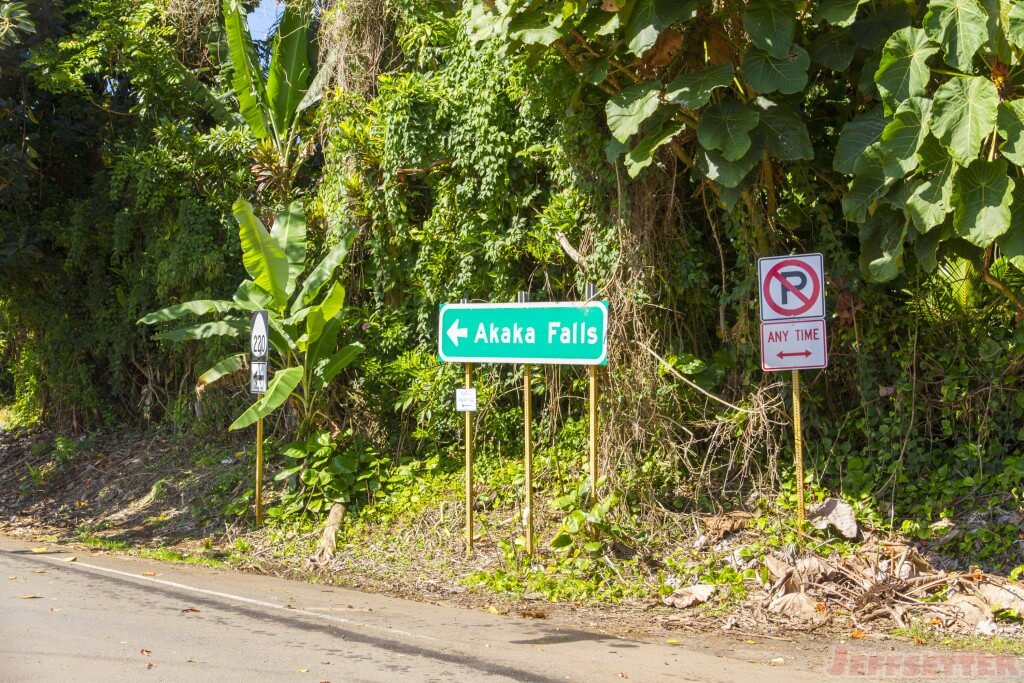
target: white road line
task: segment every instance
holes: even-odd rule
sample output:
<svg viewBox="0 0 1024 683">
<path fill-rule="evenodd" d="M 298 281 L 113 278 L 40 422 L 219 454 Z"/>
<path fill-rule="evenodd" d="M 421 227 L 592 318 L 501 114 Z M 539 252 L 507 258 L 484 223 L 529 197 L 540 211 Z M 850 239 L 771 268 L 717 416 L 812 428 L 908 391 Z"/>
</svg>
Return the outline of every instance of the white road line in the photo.
<svg viewBox="0 0 1024 683">
<path fill-rule="evenodd" d="M 150 582 L 192 592 L 213 596 L 224 599 L 246 603 L 262 607 L 284 611 L 290 614 L 298 614 L 321 619 L 360 627 L 393 635 L 398 635 L 430 641 L 439 642 L 437 638 L 353 620 L 341 617 L 337 617 L 299 608 L 286 607 L 272 603 L 236 595 L 196 587 L 176 582 L 147 577 L 132 573 L 95 565 L 79 561 L 58 565 L 55 559 L 54 566 L 69 568 L 84 567 L 98 571 L 130 578 L 142 582 Z"/>
</svg>

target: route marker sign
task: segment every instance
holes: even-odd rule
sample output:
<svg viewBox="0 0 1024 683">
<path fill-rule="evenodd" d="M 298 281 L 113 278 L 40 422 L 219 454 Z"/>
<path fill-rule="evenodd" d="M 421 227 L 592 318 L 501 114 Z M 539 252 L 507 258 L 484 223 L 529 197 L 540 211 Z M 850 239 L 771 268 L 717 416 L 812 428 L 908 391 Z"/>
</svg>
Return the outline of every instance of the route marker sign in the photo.
<svg viewBox="0 0 1024 683">
<path fill-rule="evenodd" d="M 268 315 L 266 311 L 254 311 L 251 315 L 250 349 L 252 361 L 259 361 L 266 360 L 268 353 Z"/>
<path fill-rule="evenodd" d="M 760 258 L 758 263 L 760 298 L 760 316 L 762 321 L 789 320 L 823 318 L 825 314 L 823 257 L 820 253 L 810 254 Z"/>
<path fill-rule="evenodd" d="M 606 365 L 607 358 L 608 301 L 587 302 L 444 304 L 440 306 L 438 334 L 438 354 L 441 362 L 583 365 Z"/>
<path fill-rule="evenodd" d="M 826 323 L 823 319 L 789 322 L 767 322 L 761 324 L 761 340 L 762 370 L 769 371 L 811 369 L 825 368 L 828 364 Z"/>
<path fill-rule="evenodd" d="M 256 311 L 251 314 L 250 349 L 250 392 L 254 394 L 262 394 L 266 392 L 268 380 L 268 366 L 267 359 L 269 347 L 268 340 L 268 315 L 266 311 Z"/>
</svg>

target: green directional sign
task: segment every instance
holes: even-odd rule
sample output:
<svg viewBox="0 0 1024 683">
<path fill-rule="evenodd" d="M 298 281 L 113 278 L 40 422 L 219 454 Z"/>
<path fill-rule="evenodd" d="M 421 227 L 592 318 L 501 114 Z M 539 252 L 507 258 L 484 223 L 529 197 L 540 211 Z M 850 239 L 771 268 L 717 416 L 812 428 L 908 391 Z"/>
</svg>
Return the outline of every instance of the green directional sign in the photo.
<svg viewBox="0 0 1024 683">
<path fill-rule="evenodd" d="M 444 304 L 440 306 L 438 354 L 442 362 L 601 365 L 607 364 L 608 303 L 604 301 L 578 302 L 486 304 Z"/>
</svg>

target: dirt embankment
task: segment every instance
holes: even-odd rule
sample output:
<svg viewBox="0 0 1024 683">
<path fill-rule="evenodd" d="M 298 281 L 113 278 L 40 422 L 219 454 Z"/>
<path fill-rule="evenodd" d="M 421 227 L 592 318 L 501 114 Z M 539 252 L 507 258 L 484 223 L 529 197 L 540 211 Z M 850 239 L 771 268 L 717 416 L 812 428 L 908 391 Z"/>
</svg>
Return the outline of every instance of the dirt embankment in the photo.
<svg viewBox="0 0 1024 683">
<path fill-rule="evenodd" d="M 820 542 L 744 559 L 738 551 L 756 541 L 756 534 L 734 520 L 724 527 L 715 519 L 705 520 L 709 553 L 733 557 L 746 568 L 756 568 L 767 580 L 750 582 L 745 599 L 725 599 L 728 589 L 701 583 L 681 585 L 674 594 L 610 605 L 550 602 L 529 594 L 519 597 L 467 589 L 459 578 L 499 562 L 497 548 L 483 547 L 468 560 L 455 553 L 442 573 L 416 562 L 383 564 L 344 558 L 344 548 L 333 561 L 318 561 L 303 552 L 315 544 L 316 530 L 304 539 L 253 529 L 246 519 L 224 516 L 225 507 L 251 487 L 252 463 L 243 458 L 240 441 L 115 432 L 68 439 L 45 431 L 20 436 L 0 431 L 0 534 L 77 546 L 92 552 L 135 552 L 155 548 L 169 550 L 167 557 L 226 563 L 241 569 L 350 586 L 419 600 L 482 609 L 627 637 L 700 640 L 715 652 L 745 658 L 767 641 L 783 657 L 825 652 L 844 642 L 885 649 L 909 642 L 926 642 L 915 628 L 929 627 L 937 634 L 1020 636 L 1017 617 L 1024 613 L 1024 592 L 1018 584 L 977 571 L 949 572 L 937 570 L 913 546 L 862 536 L 853 554 L 820 556 L 810 550 Z M 914 635 L 892 636 L 897 625 Z"/>
</svg>

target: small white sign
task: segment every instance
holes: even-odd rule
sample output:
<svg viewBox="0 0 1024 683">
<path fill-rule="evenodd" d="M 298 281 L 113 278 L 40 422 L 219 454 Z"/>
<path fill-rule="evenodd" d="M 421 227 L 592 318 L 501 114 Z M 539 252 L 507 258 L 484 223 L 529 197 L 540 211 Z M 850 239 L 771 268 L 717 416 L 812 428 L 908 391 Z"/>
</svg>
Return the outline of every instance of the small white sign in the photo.
<svg viewBox="0 0 1024 683">
<path fill-rule="evenodd" d="M 257 361 L 250 364 L 250 378 L 251 376 L 250 392 L 256 394 L 261 394 L 266 393 L 267 389 L 268 375 L 267 377 L 268 366 L 267 362 L 261 362 Z"/>
<path fill-rule="evenodd" d="M 475 388 L 456 388 L 456 410 L 459 412 L 476 412 L 477 408 L 477 393 Z"/>
<path fill-rule="evenodd" d="M 761 323 L 762 370 L 770 371 L 825 368 L 828 364 L 826 321 L 820 320 L 767 323 Z"/>
<path fill-rule="evenodd" d="M 760 316 L 762 321 L 812 319 L 825 317 L 825 307 L 823 257 L 820 253 L 760 258 L 758 262 L 760 302 Z"/>
</svg>

